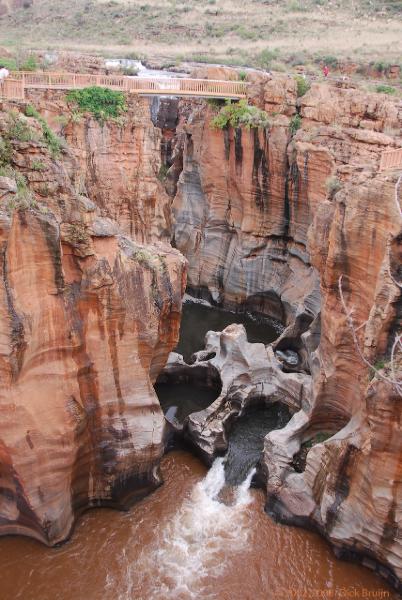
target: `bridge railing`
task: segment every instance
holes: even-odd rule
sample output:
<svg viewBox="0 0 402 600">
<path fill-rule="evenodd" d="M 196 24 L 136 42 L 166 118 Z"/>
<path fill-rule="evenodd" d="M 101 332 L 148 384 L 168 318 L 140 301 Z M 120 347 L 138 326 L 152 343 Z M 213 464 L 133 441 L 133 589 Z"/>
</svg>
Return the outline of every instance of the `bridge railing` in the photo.
<svg viewBox="0 0 402 600">
<path fill-rule="evenodd" d="M 391 150 L 382 152 L 380 163 L 380 171 L 395 168 L 402 168 L 402 148 Z"/>
<path fill-rule="evenodd" d="M 241 98 L 246 97 L 248 83 L 239 81 L 224 81 L 200 79 L 178 78 L 151 78 L 131 77 L 115 75 L 102 75 L 44 72 L 12 72 L 12 79 L 22 81 L 24 88 L 74 89 L 78 89 L 90 86 L 100 86 L 140 94 L 170 94 L 223 97 L 234 98 Z"/>
<path fill-rule="evenodd" d="M 13 99 L 20 100 L 24 99 L 25 95 L 25 89 L 21 80 L 10 78 L 6 78 L 0 86 L 0 98 L 3 97 Z"/>
</svg>

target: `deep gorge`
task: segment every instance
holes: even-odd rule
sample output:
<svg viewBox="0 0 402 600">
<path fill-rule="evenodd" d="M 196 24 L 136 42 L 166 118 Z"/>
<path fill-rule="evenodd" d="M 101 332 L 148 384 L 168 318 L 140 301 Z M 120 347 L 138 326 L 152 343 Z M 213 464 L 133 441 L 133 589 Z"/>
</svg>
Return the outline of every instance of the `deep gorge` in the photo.
<svg viewBox="0 0 402 600">
<path fill-rule="evenodd" d="M 395 331 L 400 330 L 400 292 L 401 222 L 396 172 L 377 172 L 381 150 L 400 145 L 402 110 L 397 101 L 351 88 L 316 84 L 300 99 L 293 78 L 250 72 L 250 101 L 269 112 L 271 123 L 268 130 L 239 128 L 220 131 L 209 126 L 216 108 L 202 101 L 130 99 L 124 125 L 71 119 L 62 92 L 32 92 L 29 100 L 68 143 L 57 161 L 40 142 L 12 140 L 12 168 L 23 174 L 40 204 L 25 210 L 1 210 L 2 264 L 2 370 L 0 444 L 0 533 L 29 535 L 51 546 L 69 538 L 76 517 L 87 508 L 99 506 L 126 508 L 162 483 L 159 466 L 164 450 L 167 425 L 153 387 L 155 381 L 191 385 L 198 381 L 213 392 L 203 410 L 183 415 L 177 434 L 208 464 L 227 452 L 230 433 L 249 411 L 284 405 L 290 417 L 265 437 L 254 481 L 266 491 L 265 509 L 276 521 L 317 531 L 329 541 L 337 555 L 370 566 L 400 591 L 402 552 L 397 511 L 401 473 L 400 398 L 388 380 L 374 375 L 361 359 L 340 302 L 339 277 L 348 307 L 353 308 L 359 343 L 368 362 L 388 366 Z M 278 324 L 276 334 L 251 344 L 241 324 L 207 334 L 205 346 L 183 360 L 176 354 L 184 289 L 192 296 L 225 310 Z M 11 177 L 0 177 L 0 195 L 4 207 L 18 193 Z M 25 111 L 23 106 L 2 103 L 0 132 L 6 131 L 9 110 Z M 301 115 L 301 128 L 291 136 L 290 123 L 296 113 Z M 201 75 L 220 78 L 223 72 L 208 67 Z M 251 504 L 247 504 L 247 520 L 252 520 Z M 174 472 L 169 454 L 163 459 Z"/>
</svg>

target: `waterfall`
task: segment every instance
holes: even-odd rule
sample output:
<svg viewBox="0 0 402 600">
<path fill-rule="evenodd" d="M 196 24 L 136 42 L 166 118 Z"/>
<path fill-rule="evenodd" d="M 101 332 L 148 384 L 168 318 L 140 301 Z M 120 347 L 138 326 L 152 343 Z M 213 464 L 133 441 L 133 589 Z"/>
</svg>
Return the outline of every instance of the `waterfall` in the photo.
<svg viewBox="0 0 402 600">
<path fill-rule="evenodd" d="M 249 490 L 255 469 L 250 470 L 245 480 L 231 491 L 231 504 L 226 504 L 220 501 L 219 496 L 225 488 L 224 458 L 217 458 L 205 478 L 194 486 L 189 497 L 185 499 L 172 520 L 165 525 L 156 545 L 151 552 L 147 551 L 135 565 L 128 565 L 124 594 L 119 595 L 119 600 L 133 599 L 133 588 L 139 589 L 138 580 L 143 572 L 153 571 L 153 591 L 148 595 L 147 600 L 174 600 L 198 598 L 202 595 L 202 581 L 218 575 L 225 567 L 223 557 L 228 554 L 241 551 L 246 545 L 248 537 L 247 514 L 246 507 L 253 500 Z"/>
</svg>

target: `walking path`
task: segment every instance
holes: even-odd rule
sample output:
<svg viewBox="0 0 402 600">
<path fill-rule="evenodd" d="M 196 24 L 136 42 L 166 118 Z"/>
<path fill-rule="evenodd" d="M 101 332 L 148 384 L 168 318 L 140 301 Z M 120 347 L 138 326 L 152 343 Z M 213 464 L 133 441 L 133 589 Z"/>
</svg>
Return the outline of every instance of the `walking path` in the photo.
<svg viewBox="0 0 402 600">
<path fill-rule="evenodd" d="M 63 89 L 67 90 L 84 88 L 90 86 L 100 86 L 131 93 L 142 95 L 169 95 L 241 99 L 247 96 L 247 83 L 240 81 L 228 81 L 180 78 L 149 78 L 131 77 L 116 75 L 99 75 L 53 72 L 13 72 L 9 78 L 5 80 L 2 95 L 9 99 L 24 99 L 26 89 Z"/>
</svg>

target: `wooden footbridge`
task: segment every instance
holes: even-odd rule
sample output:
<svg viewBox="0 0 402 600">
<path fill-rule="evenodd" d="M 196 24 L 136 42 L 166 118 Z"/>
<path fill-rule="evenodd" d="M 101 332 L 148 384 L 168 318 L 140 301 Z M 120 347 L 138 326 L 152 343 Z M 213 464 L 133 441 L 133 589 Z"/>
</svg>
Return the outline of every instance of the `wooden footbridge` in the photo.
<svg viewBox="0 0 402 600">
<path fill-rule="evenodd" d="M 92 86 L 99 86 L 134 94 L 146 96 L 151 95 L 164 95 L 238 99 L 247 98 L 247 82 L 182 78 L 147 78 L 112 75 L 100 75 L 53 72 L 12 72 L 0 89 L 0 94 L 3 98 L 19 100 L 25 98 L 27 89 L 44 89 L 67 90 L 80 89 Z"/>
</svg>

